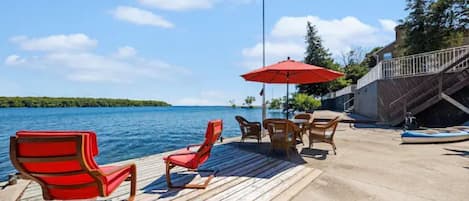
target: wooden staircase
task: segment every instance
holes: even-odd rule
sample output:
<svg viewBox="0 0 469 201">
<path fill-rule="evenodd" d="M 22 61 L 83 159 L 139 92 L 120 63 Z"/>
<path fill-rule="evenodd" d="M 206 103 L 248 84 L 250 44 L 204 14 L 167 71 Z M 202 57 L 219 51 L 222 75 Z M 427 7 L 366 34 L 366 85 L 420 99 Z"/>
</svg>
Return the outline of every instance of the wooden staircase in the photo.
<svg viewBox="0 0 469 201">
<path fill-rule="evenodd" d="M 452 60 L 444 64 L 440 71 L 430 76 L 418 85 L 411 89 L 409 91 L 393 101 L 389 104 L 389 108 L 394 108 L 389 114 L 389 119 L 392 125 L 396 126 L 400 124 L 404 121 L 404 117 L 407 112 L 411 112 L 414 116 L 437 103 L 445 97 L 450 96 L 465 87 L 469 85 L 469 52 L 465 52 L 465 53 L 453 58 Z M 456 67 L 458 68 L 456 78 L 448 79 L 445 78 L 444 74 L 450 71 L 454 71 Z"/>
</svg>

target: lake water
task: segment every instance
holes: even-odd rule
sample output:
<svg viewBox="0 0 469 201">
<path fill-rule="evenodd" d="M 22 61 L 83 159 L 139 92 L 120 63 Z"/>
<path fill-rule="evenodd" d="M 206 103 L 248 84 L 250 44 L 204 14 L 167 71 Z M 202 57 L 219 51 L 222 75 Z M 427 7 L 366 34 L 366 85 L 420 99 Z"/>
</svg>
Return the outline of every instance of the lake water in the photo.
<svg viewBox="0 0 469 201">
<path fill-rule="evenodd" d="M 0 108 L 0 180 L 5 181 L 9 173 L 16 172 L 9 161 L 9 137 L 19 130 L 91 130 L 97 133 L 98 139 L 99 155 L 95 158 L 99 164 L 104 164 L 133 158 L 140 157 L 182 148 L 189 144 L 199 143 L 203 141 L 207 122 L 213 119 L 224 119 L 224 129 L 222 136 L 226 138 L 240 135 L 239 127 L 234 118 L 235 115 L 241 115 L 251 121 L 261 121 L 261 108 L 248 109 L 225 107 L 175 107 L 133 107 L 109 108 Z M 281 113 L 268 113 L 268 117 L 281 117 Z"/>
</svg>

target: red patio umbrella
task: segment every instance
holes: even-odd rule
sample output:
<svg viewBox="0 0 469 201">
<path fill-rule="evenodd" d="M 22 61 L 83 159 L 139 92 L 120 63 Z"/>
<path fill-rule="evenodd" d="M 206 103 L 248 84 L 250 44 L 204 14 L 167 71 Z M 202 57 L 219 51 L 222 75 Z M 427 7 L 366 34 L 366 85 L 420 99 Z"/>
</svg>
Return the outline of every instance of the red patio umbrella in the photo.
<svg viewBox="0 0 469 201">
<path fill-rule="evenodd" d="M 292 60 L 288 57 L 288 59 L 272 65 L 249 72 L 245 74 L 241 75 L 246 81 L 250 81 L 266 83 L 272 83 L 276 84 L 285 83 L 287 84 L 287 119 L 288 117 L 288 86 L 290 83 L 297 84 L 306 84 L 326 82 L 334 80 L 344 75 L 343 73 L 320 67 L 303 63 Z"/>
</svg>

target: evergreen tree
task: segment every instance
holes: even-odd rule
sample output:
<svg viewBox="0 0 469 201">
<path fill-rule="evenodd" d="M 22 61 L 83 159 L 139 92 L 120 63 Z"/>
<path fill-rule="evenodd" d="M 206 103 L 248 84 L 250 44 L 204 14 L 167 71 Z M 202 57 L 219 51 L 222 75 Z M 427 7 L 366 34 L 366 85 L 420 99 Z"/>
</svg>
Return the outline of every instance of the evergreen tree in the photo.
<svg viewBox="0 0 469 201">
<path fill-rule="evenodd" d="M 462 45 L 464 41 L 465 34 L 469 35 L 469 21 L 468 0 L 407 0 L 407 6 L 406 10 L 410 12 L 404 21 L 404 26 L 406 30 L 404 49 L 406 55 L 414 54 L 436 50 Z"/>
<path fill-rule="evenodd" d="M 429 0 L 407 0 L 407 6 L 405 10 L 409 11 L 409 15 L 405 19 L 404 25 L 406 28 L 405 46 L 406 50 L 405 51 L 407 55 L 420 53 L 430 51 L 427 30 L 428 26 L 427 21 L 428 23 L 428 17 L 426 14 L 428 10 Z"/>
<path fill-rule="evenodd" d="M 315 65 L 323 67 L 326 67 L 332 63 L 333 63 L 333 59 L 332 61 L 331 56 L 327 49 L 322 46 L 322 40 L 318 34 L 315 26 L 308 22 L 307 25 L 307 32 L 306 39 L 307 47 L 305 60 L 304 62 L 308 64 Z"/>
<path fill-rule="evenodd" d="M 307 48 L 306 52 L 305 63 L 318 66 L 323 67 L 337 71 L 341 71 L 342 70 L 339 65 L 335 63 L 331 57 L 331 55 L 326 48 L 323 47 L 321 38 L 318 34 L 315 26 L 308 22 L 307 25 L 307 34 L 305 38 L 305 42 L 307 43 Z M 342 88 L 349 83 L 343 78 L 336 79 L 338 80 L 325 83 L 307 84 L 298 85 L 297 87 L 300 93 L 312 94 L 313 95 L 320 96 L 335 90 Z"/>
</svg>

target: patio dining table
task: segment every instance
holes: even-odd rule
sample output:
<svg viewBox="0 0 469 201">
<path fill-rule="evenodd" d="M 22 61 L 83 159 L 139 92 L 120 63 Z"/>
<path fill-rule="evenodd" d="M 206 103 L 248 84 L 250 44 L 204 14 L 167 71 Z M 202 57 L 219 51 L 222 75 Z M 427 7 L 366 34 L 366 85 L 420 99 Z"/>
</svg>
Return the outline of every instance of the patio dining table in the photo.
<svg viewBox="0 0 469 201">
<path fill-rule="evenodd" d="M 307 129 L 306 124 L 310 123 L 309 122 L 309 120 L 303 119 L 288 119 L 297 125 L 301 130 L 301 134 L 300 139 L 305 133 L 306 135 L 306 127 Z"/>
</svg>

